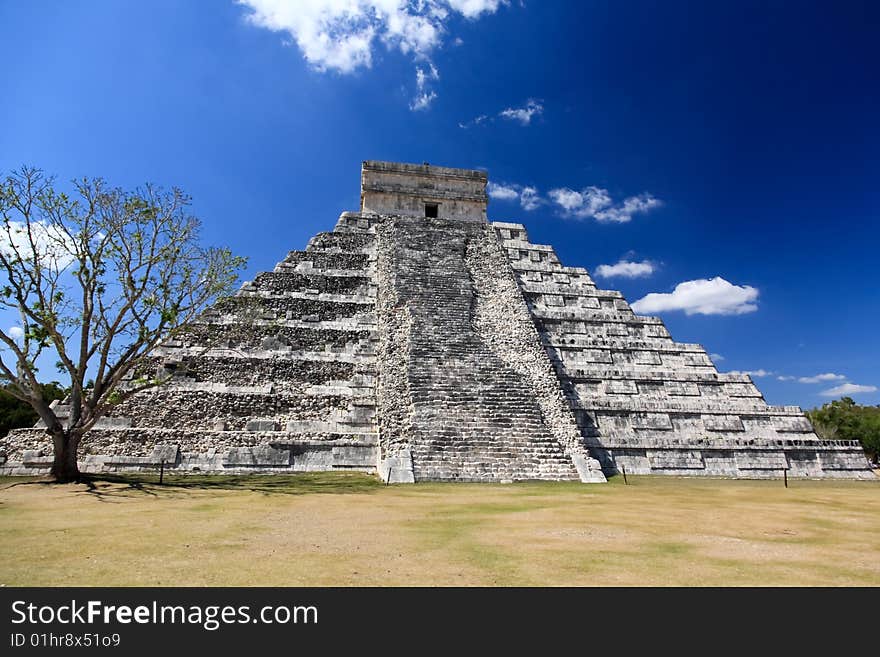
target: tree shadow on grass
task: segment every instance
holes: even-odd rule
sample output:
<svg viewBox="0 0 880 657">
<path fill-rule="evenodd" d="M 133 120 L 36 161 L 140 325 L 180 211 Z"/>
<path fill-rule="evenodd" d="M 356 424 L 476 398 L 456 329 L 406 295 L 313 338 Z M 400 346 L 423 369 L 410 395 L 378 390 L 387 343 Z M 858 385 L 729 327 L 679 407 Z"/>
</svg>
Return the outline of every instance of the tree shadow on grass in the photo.
<svg viewBox="0 0 880 657">
<path fill-rule="evenodd" d="M 267 495 L 348 494 L 371 493 L 383 486 L 377 478 L 365 473 L 341 472 L 310 472 L 293 474 L 232 475 L 166 475 L 160 485 L 158 475 L 144 474 L 98 474 L 85 476 L 83 482 L 88 488 L 86 492 L 99 498 L 126 496 L 139 493 L 158 497 L 177 496 L 188 490 L 219 491 L 248 491 Z"/>
</svg>

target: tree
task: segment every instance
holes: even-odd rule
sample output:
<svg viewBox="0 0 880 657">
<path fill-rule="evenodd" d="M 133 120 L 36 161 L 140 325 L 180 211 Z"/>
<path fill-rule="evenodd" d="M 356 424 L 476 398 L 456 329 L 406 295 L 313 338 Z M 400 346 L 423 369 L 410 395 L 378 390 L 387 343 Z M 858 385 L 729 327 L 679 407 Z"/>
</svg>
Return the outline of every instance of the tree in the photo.
<svg viewBox="0 0 880 657">
<path fill-rule="evenodd" d="M 876 464 L 880 455 L 880 406 L 859 406 L 851 397 L 844 397 L 806 412 L 818 434 L 822 439 L 853 440 L 859 441 Z"/>
<path fill-rule="evenodd" d="M 0 269 L 8 276 L 0 291 L 0 304 L 18 314 L 20 326 L 0 333 L 0 381 L 10 395 L 29 404 L 45 424 L 53 445 L 52 475 L 58 482 L 78 481 L 77 451 L 84 434 L 116 404 L 149 387 L 162 384 L 164 379 L 141 376 L 150 353 L 161 341 L 178 332 L 212 302 L 229 293 L 246 261 L 226 249 L 204 248 L 199 243 L 200 221 L 189 213 L 190 198 L 177 188 L 167 191 L 152 185 L 132 191 L 110 187 L 101 179 L 74 180 L 75 193 L 70 196 L 55 189 L 54 181 L 35 168 L 23 167 L 0 182 Z M 57 357 L 56 367 L 69 381 L 69 418 L 63 425 L 50 407 L 38 378 L 38 358 Z"/>
</svg>

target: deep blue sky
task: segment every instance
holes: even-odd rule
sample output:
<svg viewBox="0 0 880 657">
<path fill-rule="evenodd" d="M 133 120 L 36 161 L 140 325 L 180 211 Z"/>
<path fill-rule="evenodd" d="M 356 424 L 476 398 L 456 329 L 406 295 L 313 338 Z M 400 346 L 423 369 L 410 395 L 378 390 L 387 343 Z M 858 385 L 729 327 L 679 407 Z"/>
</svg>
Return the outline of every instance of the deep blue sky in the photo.
<svg viewBox="0 0 880 657">
<path fill-rule="evenodd" d="M 63 179 L 92 174 L 127 188 L 149 181 L 185 188 L 205 226 L 205 240 L 251 257 L 248 278 L 305 244 L 314 232 L 331 229 L 340 211 L 358 209 L 360 161 L 380 159 L 487 168 L 491 180 L 514 187 L 535 186 L 545 202 L 528 212 L 515 201 L 492 200 L 489 219 L 524 222 L 533 241 L 553 244 L 565 264 L 593 268 L 622 259 L 654 262 L 654 274 L 640 279 L 597 279 L 601 286 L 622 290 L 631 302 L 653 292 L 667 293 L 684 281 L 721 277 L 734 285 L 758 288 L 757 311 L 736 315 L 660 313 L 676 340 L 699 343 L 724 357 L 719 369 L 774 372 L 756 380 L 769 402 L 814 406 L 828 400 L 818 393 L 844 383 L 880 387 L 880 291 L 877 274 L 880 216 L 880 4 L 871 2 L 516 2 L 470 20 L 453 13 L 444 23 L 441 44 L 428 53 L 440 76 L 429 85 L 437 96 L 426 110 L 412 111 L 416 67 L 427 63 L 375 41 L 371 65 L 347 74 L 311 67 L 290 36 L 245 21 L 246 8 L 232 2 L 3 1 L 0 5 L 0 55 L 4 64 L 3 100 L 0 104 L 0 171 L 31 163 Z M 547 199 L 551 189 L 604 188 L 615 201 L 648 194 L 663 204 L 624 223 L 572 218 Z M 531 98 L 544 109 L 527 124 L 498 116 L 503 109 L 524 107 Z M 841 380 L 811 384 L 777 378 L 813 376 L 836 373 Z M 861 402 L 880 403 L 877 391 L 852 395 Z"/>
</svg>

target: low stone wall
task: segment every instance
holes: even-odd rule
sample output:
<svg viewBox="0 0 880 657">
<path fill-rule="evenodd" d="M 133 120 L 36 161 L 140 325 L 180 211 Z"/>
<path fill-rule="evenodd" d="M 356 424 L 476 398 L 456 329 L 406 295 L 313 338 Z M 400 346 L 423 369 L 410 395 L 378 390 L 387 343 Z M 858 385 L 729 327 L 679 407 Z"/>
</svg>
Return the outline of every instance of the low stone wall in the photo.
<svg viewBox="0 0 880 657">
<path fill-rule="evenodd" d="M 373 333 L 369 330 L 334 329 L 316 326 L 312 327 L 290 326 L 278 323 L 252 324 L 233 323 L 223 324 L 195 324 L 185 332 L 181 332 L 179 339 L 181 343 L 195 346 L 228 344 L 242 348 L 257 349 L 264 345 L 264 341 L 271 340 L 281 346 L 304 349 L 310 348 L 341 347 L 364 340 L 368 340 Z"/>
<path fill-rule="evenodd" d="M 79 470 L 89 473 L 142 471 L 150 472 L 157 471 L 164 461 L 165 471 L 180 473 L 234 473 L 346 470 L 375 471 L 377 443 L 375 434 L 315 434 L 307 436 L 279 431 L 250 432 L 118 429 L 94 429 L 88 433 L 80 448 Z M 0 440 L 0 475 L 31 475 L 48 473 L 52 462 L 51 445 L 44 429 L 21 429 Z"/>
<path fill-rule="evenodd" d="M 296 359 L 277 356 L 267 358 L 222 356 L 217 355 L 205 356 L 184 356 L 176 365 L 180 376 L 196 382 L 226 383 L 231 385 L 248 386 L 264 385 L 268 381 L 274 386 L 296 389 L 304 385 L 319 385 L 334 381 L 347 380 L 361 372 L 370 373 L 373 368 L 360 367 L 354 363 L 337 361 Z M 164 358 L 152 359 L 151 365 L 144 368 L 148 372 L 153 373 L 163 364 Z"/>
<path fill-rule="evenodd" d="M 259 275 L 243 289 L 247 292 L 258 290 L 279 293 L 312 290 L 320 293 L 341 294 L 356 294 L 361 293 L 369 289 L 369 279 L 367 275 L 349 276 L 334 276 L 318 272 L 312 273 L 289 271 L 266 272 Z"/>
<path fill-rule="evenodd" d="M 830 478 L 874 480 L 875 476 L 869 467 L 862 446 L 856 441 L 727 439 L 723 440 L 642 439 L 606 440 L 595 438 L 590 440 L 592 453 L 598 458 L 607 472 L 633 474 L 659 474 L 683 476 L 708 476 L 758 479 L 791 477 L 796 478 Z"/>
<path fill-rule="evenodd" d="M 369 258 L 368 254 L 343 252 L 339 251 L 331 252 L 325 252 L 314 250 L 291 251 L 285 259 L 282 264 L 293 265 L 300 263 L 309 263 L 316 268 L 350 270 L 364 269 L 367 265 Z"/>
<path fill-rule="evenodd" d="M 180 389 L 172 390 L 158 388 L 142 392 L 114 408 L 114 416 L 130 419 L 134 427 L 185 428 L 193 430 L 209 430 L 217 421 L 225 421 L 227 430 L 241 430 L 252 419 L 271 417 L 282 425 L 289 421 L 326 419 L 333 411 L 344 412 L 349 408 L 350 400 L 339 396 L 329 395 L 307 395 L 304 390 L 299 393 L 295 390 L 262 394 L 230 393 Z"/>
</svg>

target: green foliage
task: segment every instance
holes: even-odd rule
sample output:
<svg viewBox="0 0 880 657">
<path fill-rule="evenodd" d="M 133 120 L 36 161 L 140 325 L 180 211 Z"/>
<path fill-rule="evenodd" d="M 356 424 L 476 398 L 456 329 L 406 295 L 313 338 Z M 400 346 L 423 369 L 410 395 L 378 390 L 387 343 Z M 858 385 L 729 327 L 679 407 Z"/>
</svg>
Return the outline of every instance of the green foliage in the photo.
<svg viewBox="0 0 880 657">
<path fill-rule="evenodd" d="M 859 406 L 851 397 L 845 397 L 825 404 L 820 408 L 815 408 L 806 412 L 818 434 L 822 439 L 847 440 L 858 440 L 876 463 L 880 454 L 880 406 Z"/>
<path fill-rule="evenodd" d="M 16 428 L 31 427 L 37 422 L 38 416 L 30 404 L 14 397 L 4 389 L 0 387 L 0 436 L 4 436 L 11 430 Z M 57 381 L 41 385 L 44 399 L 48 402 L 65 398 L 68 393 L 67 389 L 63 388 Z"/>
</svg>

